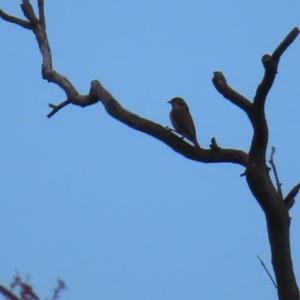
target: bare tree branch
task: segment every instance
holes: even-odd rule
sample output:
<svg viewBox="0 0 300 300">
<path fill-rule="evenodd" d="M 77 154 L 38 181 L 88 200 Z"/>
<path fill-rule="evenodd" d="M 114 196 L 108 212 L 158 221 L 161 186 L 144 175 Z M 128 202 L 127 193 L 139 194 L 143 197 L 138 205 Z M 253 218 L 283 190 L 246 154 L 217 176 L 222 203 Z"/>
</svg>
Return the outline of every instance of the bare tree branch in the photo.
<svg viewBox="0 0 300 300">
<path fill-rule="evenodd" d="M 62 108 L 71 103 L 78 106 L 85 107 L 94 104 L 98 102 L 98 100 L 93 98 L 91 95 L 76 95 L 76 96 L 72 98 L 72 102 L 68 99 L 57 105 L 50 103 L 49 102 L 49 107 L 53 108 L 52 109 L 52 111 L 46 116 L 49 118 L 52 116 Z"/>
<path fill-rule="evenodd" d="M 10 15 L 6 13 L 2 10 L 0 8 L 0 17 L 4 20 L 8 22 L 16 24 L 26 29 L 30 29 L 31 31 L 32 27 L 29 21 L 27 21 Z"/>
<path fill-rule="evenodd" d="M 247 115 L 249 114 L 252 106 L 252 103 L 247 99 L 243 96 L 234 90 L 229 86 L 228 85 L 226 80 L 222 72 L 219 72 L 215 71 L 214 74 L 214 78 L 213 76 L 212 81 L 215 87 L 223 97 L 227 99 L 240 108 L 245 111 Z"/>
<path fill-rule="evenodd" d="M 285 198 L 284 201 L 285 205 L 287 206 L 288 210 L 294 205 L 295 201 L 295 199 L 294 199 L 298 193 L 300 188 L 300 183 L 297 184 L 297 185 L 292 188 L 292 189 Z"/>
<path fill-rule="evenodd" d="M 266 272 L 271 280 L 276 289 L 277 289 L 277 285 L 272 276 L 265 265 L 265 264 L 259 256 L 258 254 L 257 257 L 261 263 Z"/>
<path fill-rule="evenodd" d="M 272 258 L 272 262 L 278 288 L 278 296 L 280 300 L 299 299 L 299 292 L 293 268 L 290 245 L 290 218 L 287 207 L 271 181 L 266 162 L 266 150 L 268 142 L 268 128 L 265 113 L 265 100 L 276 76 L 279 58 L 300 32 L 295 28 L 283 41 L 276 49 L 274 57 L 269 55 L 264 55 L 262 59 L 265 71 L 262 81 L 258 87 L 254 99 L 251 111 L 250 118 L 254 131 L 250 149 L 246 174 L 247 181 L 250 189 L 265 213 L 267 222 L 268 234 L 271 248 Z"/>
<path fill-rule="evenodd" d="M 57 105 L 51 103 L 47 104 L 50 105 L 48 106 L 52 108 L 52 111 L 49 113 L 47 115 L 48 118 L 52 117 L 54 114 L 67 105 L 71 103 L 70 102 L 68 99 L 66 100 L 61 103 Z"/>
<path fill-rule="evenodd" d="M 263 163 L 265 159 L 266 151 L 268 140 L 268 129 L 264 108 L 267 95 L 274 82 L 277 71 L 279 60 L 281 56 L 284 52 L 291 44 L 295 39 L 299 33 L 299 28 L 294 28 L 279 45 L 274 52 L 272 56 L 267 54 L 262 57 L 262 61 L 265 69 L 265 73 L 263 78 L 257 89 L 256 94 L 254 98 L 251 116 L 251 121 L 254 129 L 254 133 L 250 151 L 250 156 L 255 157 L 255 160 Z"/>
<path fill-rule="evenodd" d="M 211 140 L 210 148 L 215 151 L 219 151 L 221 149 L 218 145 L 216 140 L 217 139 L 213 137 Z"/>
<path fill-rule="evenodd" d="M 258 87 L 254 100 L 254 103 L 258 103 L 259 105 L 263 107 L 268 93 L 274 81 L 275 77 L 277 73 L 277 69 L 280 58 L 284 52 L 289 47 L 299 34 L 299 30 L 296 26 L 285 38 L 275 50 L 271 56 L 266 54 L 262 57 L 262 61 L 265 68 L 265 74 L 261 83 Z"/>
<path fill-rule="evenodd" d="M 0 10 L 0 18 L 32 30 L 37 40 L 43 60 L 42 65 L 42 78 L 56 84 L 66 92 L 67 99 L 58 105 L 48 104 L 53 110 L 47 115 L 50 117 L 62 108 L 71 103 L 83 107 L 94 104 L 100 101 L 104 106 L 108 114 L 132 128 L 147 134 L 161 141 L 177 152 L 190 159 L 204 163 L 229 162 L 242 165 L 246 168 L 245 174 L 250 189 L 265 213 L 266 217 L 274 271 L 278 288 L 278 296 L 280 300 L 299 300 L 299 294 L 292 263 L 289 235 L 290 219 L 287 207 L 291 207 L 294 198 L 300 187 L 296 185 L 283 201 L 271 180 L 266 162 L 266 150 L 268 142 L 268 128 L 264 108 L 267 95 L 274 81 L 276 74 L 280 57 L 297 36 L 299 32 L 298 28 L 293 29 L 274 51 L 272 56 L 264 55 L 262 59 L 265 70 L 264 76 L 256 91 L 253 103 L 228 86 L 225 78 L 221 72 L 214 72 L 213 83 L 218 91 L 227 99 L 247 113 L 254 130 L 251 146 L 248 154 L 243 151 L 234 149 L 222 149 L 213 138 L 209 149 L 198 149 L 162 126 L 150 120 L 145 119 L 123 108 L 118 102 L 101 84 L 98 80 L 92 80 L 89 95 L 80 95 L 71 82 L 65 77 L 53 69 L 51 52 L 45 28 L 44 0 L 38 0 L 39 19 L 35 14 L 29 0 L 22 0 L 21 7 L 25 16 L 29 22 L 10 16 Z"/>
<path fill-rule="evenodd" d="M 23 3 L 20 5 L 23 12 L 25 16 L 29 21 L 33 27 L 32 30 L 39 25 L 39 21 L 37 17 L 35 15 L 34 10 L 29 0 L 22 0 Z"/>
<path fill-rule="evenodd" d="M 282 200 L 283 200 L 283 196 L 281 188 L 282 183 L 280 182 L 279 177 L 278 175 L 276 166 L 274 160 L 274 156 L 276 149 L 277 148 L 273 147 L 272 148 L 271 156 L 269 162 L 271 164 L 274 174 L 276 182 L 277 188 L 277 190 Z"/>
<path fill-rule="evenodd" d="M 100 100 L 109 114 L 116 119 L 132 128 L 145 133 L 163 142 L 169 146 L 175 151 L 190 159 L 197 161 L 206 163 L 229 162 L 246 166 L 247 164 L 247 154 L 241 150 L 229 149 L 221 149 L 220 146 L 218 150 L 214 149 L 209 150 L 203 149 L 198 149 L 186 142 L 181 138 L 164 127 L 150 120 L 145 119 L 123 108 L 113 96 L 103 87 L 99 81 L 93 80 L 91 86 L 90 95 Z"/>
<path fill-rule="evenodd" d="M 68 103 L 72 103 L 76 105 L 85 106 L 84 100 L 88 100 L 87 101 L 86 105 L 90 105 L 89 98 L 85 98 L 79 97 L 79 93 L 68 79 L 52 69 L 52 57 L 50 48 L 45 28 L 45 21 L 44 8 L 43 1 L 39 1 L 39 13 L 41 21 L 36 17 L 33 9 L 29 0 L 23 0 L 21 7 L 25 16 L 29 20 L 32 25 L 32 30 L 36 37 L 43 59 L 42 68 L 42 72 L 43 78 L 60 86 L 65 92 L 67 96 Z"/>
<path fill-rule="evenodd" d="M 57 281 L 57 285 L 53 290 L 53 295 L 51 299 L 52 300 L 60 299 L 59 298 L 59 294 L 60 296 L 61 291 L 67 288 L 66 285 L 63 280 L 59 279 Z"/>
<path fill-rule="evenodd" d="M 4 287 L 5 286 L 0 285 L 0 293 L 8 299 L 11 300 L 21 300 L 16 296 L 10 291 Z"/>
<path fill-rule="evenodd" d="M 32 25 L 32 30 L 36 37 L 43 59 L 42 70 L 43 78 L 58 85 L 64 90 L 67 95 L 67 99 L 61 103 L 57 105 L 50 103 L 52 110 L 47 116 L 50 117 L 67 105 L 71 103 L 83 107 L 97 103 L 100 100 L 109 114 L 118 120 L 137 130 L 148 134 L 160 140 L 177 152 L 190 159 L 206 163 L 221 162 L 229 162 L 241 165 L 245 167 L 247 164 L 247 154 L 241 150 L 216 148 L 207 150 L 203 149 L 200 151 L 171 132 L 164 127 L 149 120 L 143 118 L 123 108 L 105 88 L 101 85 L 99 81 L 95 80 L 91 81 L 91 87 L 88 95 L 80 95 L 70 81 L 65 77 L 52 69 L 52 56 L 45 29 L 40 20 L 35 15 L 32 6 L 28 0 L 23 0 L 21 7 L 25 16 L 26 16 Z M 44 10 L 43 1 L 39 1 L 39 9 L 40 19 L 44 17 Z"/>
<path fill-rule="evenodd" d="M 46 30 L 46 23 L 45 19 L 44 6 L 44 0 L 38 0 L 39 16 L 39 20 L 41 25 L 44 30 Z"/>
<path fill-rule="evenodd" d="M 284 202 L 288 211 L 289 210 L 292 208 L 296 201 L 293 197 L 292 199 L 288 199 L 288 201 L 284 201 Z"/>
<path fill-rule="evenodd" d="M 76 95 L 73 99 L 73 104 L 76 105 L 83 107 L 91 105 L 97 103 L 99 100 L 97 93 L 97 80 L 91 81 L 91 85 L 90 90 L 88 95 Z M 62 108 L 67 105 L 71 103 L 68 99 L 57 105 L 55 105 L 51 103 L 49 103 L 49 108 L 50 106 L 53 110 L 46 116 L 49 118 L 52 116 Z"/>
<path fill-rule="evenodd" d="M 280 60 L 280 58 L 285 51 L 294 41 L 297 37 L 299 33 L 299 29 L 300 28 L 296 27 L 291 30 L 291 31 L 286 37 L 279 45 L 275 50 L 272 55 L 273 60 L 278 61 Z"/>
</svg>

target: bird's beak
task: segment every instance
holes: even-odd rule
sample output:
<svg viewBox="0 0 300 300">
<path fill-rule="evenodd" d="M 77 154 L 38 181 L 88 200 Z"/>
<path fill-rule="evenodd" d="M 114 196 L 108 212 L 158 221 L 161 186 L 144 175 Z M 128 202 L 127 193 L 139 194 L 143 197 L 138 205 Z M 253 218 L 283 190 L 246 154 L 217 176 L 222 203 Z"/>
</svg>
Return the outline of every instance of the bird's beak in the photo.
<svg viewBox="0 0 300 300">
<path fill-rule="evenodd" d="M 172 100 L 168 101 L 166 102 L 168 103 L 172 103 Z"/>
</svg>

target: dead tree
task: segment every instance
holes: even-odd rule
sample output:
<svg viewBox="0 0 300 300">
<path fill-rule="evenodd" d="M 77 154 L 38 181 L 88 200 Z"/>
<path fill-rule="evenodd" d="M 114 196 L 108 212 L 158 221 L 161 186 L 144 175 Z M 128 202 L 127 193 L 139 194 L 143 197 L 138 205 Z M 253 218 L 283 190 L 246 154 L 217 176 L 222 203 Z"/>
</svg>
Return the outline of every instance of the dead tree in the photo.
<svg viewBox="0 0 300 300">
<path fill-rule="evenodd" d="M 42 57 L 42 78 L 56 84 L 66 92 L 66 100 L 57 105 L 50 103 L 51 111 L 47 116 L 51 117 L 66 105 L 71 104 L 83 107 L 101 102 L 109 115 L 132 128 L 147 134 L 161 141 L 186 158 L 203 163 L 232 163 L 242 165 L 245 169 L 244 176 L 253 195 L 265 213 L 273 266 L 278 292 L 278 299 L 283 300 L 299 300 L 299 293 L 293 268 L 290 246 L 290 227 L 291 219 L 289 215 L 289 210 L 294 203 L 294 199 L 300 188 L 300 183 L 293 187 L 288 195 L 284 198 L 281 191 L 279 181 L 277 181 L 277 189 L 270 178 L 269 169 L 266 163 L 266 151 L 268 144 L 268 126 L 265 114 L 265 104 L 268 93 L 272 86 L 275 79 L 280 58 L 284 52 L 296 38 L 299 32 L 298 28 L 293 28 L 271 55 L 267 54 L 263 55 L 262 62 L 265 71 L 262 80 L 258 86 L 253 100 L 251 101 L 230 87 L 227 83 L 224 75 L 220 72 L 214 72 L 212 82 L 219 93 L 225 98 L 245 112 L 253 128 L 253 135 L 251 145 L 248 153 L 242 150 L 221 148 L 213 137 L 209 149 L 198 149 L 177 136 L 163 126 L 152 121 L 141 117 L 123 108 L 110 92 L 105 89 L 98 80 L 91 81 L 90 92 L 86 95 L 80 95 L 71 82 L 65 77 L 53 69 L 50 46 L 47 38 L 45 17 L 43 0 L 37 0 L 38 6 L 38 11 L 36 15 L 29 0 L 22 0 L 21 8 L 26 19 L 21 19 L 10 15 L 0 9 L 0 17 L 4 20 L 18 25 L 33 32 L 37 40 Z"/>
</svg>

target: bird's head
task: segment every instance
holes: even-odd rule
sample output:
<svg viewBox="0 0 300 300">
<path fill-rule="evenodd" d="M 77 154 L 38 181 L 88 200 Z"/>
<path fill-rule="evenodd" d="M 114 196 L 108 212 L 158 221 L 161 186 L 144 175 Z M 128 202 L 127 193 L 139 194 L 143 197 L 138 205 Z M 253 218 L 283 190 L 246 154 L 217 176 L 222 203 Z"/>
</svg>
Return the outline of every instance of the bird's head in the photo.
<svg viewBox="0 0 300 300">
<path fill-rule="evenodd" d="M 187 106 L 187 105 L 183 99 L 179 97 L 174 97 L 176 98 L 173 98 L 169 101 L 167 102 L 169 103 L 173 106 L 172 107 L 176 108 Z"/>
</svg>

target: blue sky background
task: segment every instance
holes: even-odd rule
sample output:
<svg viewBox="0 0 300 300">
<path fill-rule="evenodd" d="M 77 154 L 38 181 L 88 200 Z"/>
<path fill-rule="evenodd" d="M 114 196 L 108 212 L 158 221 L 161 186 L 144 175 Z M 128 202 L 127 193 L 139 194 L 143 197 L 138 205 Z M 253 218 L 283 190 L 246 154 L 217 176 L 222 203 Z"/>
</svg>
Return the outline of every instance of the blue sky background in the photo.
<svg viewBox="0 0 300 300">
<path fill-rule="evenodd" d="M 83 109 L 75 106 L 67 106 L 50 119 L 46 118 L 49 102 L 58 103 L 65 100 L 65 92 L 41 79 L 41 58 L 33 32 L 0 20 L 1 51 L 0 60 L 1 69 L 0 184 L 1 209 L 0 214 L 0 283 L 8 285 L 17 269 L 24 277 L 28 275 L 37 293 L 42 297 L 50 297 L 57 278 L 64 279 L 69 289 L 62 294 L 62 299 L 152 300 L 169 299 L 276 299 L 276 291 L 256 257 L 258 253 L 272 272 L 264 215 L 249 191 L 244 177 L 239 176 L 244 170 L 239 166 L 228 164 L 203 164 L 187 160 L 157 140 L 133 130 L 108 116 L 101 103 Z M 231 86 L 251 99 L 264 72 L 260 59 L 264 53 L 271 53 L 293 27 L 300 25 L 300 1 L 206 1 L 160 0 L 96 1 L 46 0 L 47 31 L 52 50 L 54 69 L 68 77 L 82 94 L 88 94 L 91 80 L 98 79 L 127 109 L 161 124 L 170 126 L 168 100 L 175 96 L 183 96 L 189 104 L 197 128 L 199 144 L 208 147 L 211 137 L 216 137 L 220 146 L 248 150 L 251 141 L 252 129 L 244 113 L 221 96 L 211 84 L 213 71 L 222 71 Z M 299 37 L 282 58 L 276 80 L 267 100 L 267 114 L 270 130 L 270 144 L 277 147 L 275 159 L 285 194 L 300 180 L 299 140 L 300 42 Z M 292 220 L 291 233 L 293 258 L 296 275 L 300 278 L 300 222 L 299 203 L 291 209 Z M 0 7 L 9 13 L 22 16 L 18 1 L 0 0 Z"/>
</svg>

